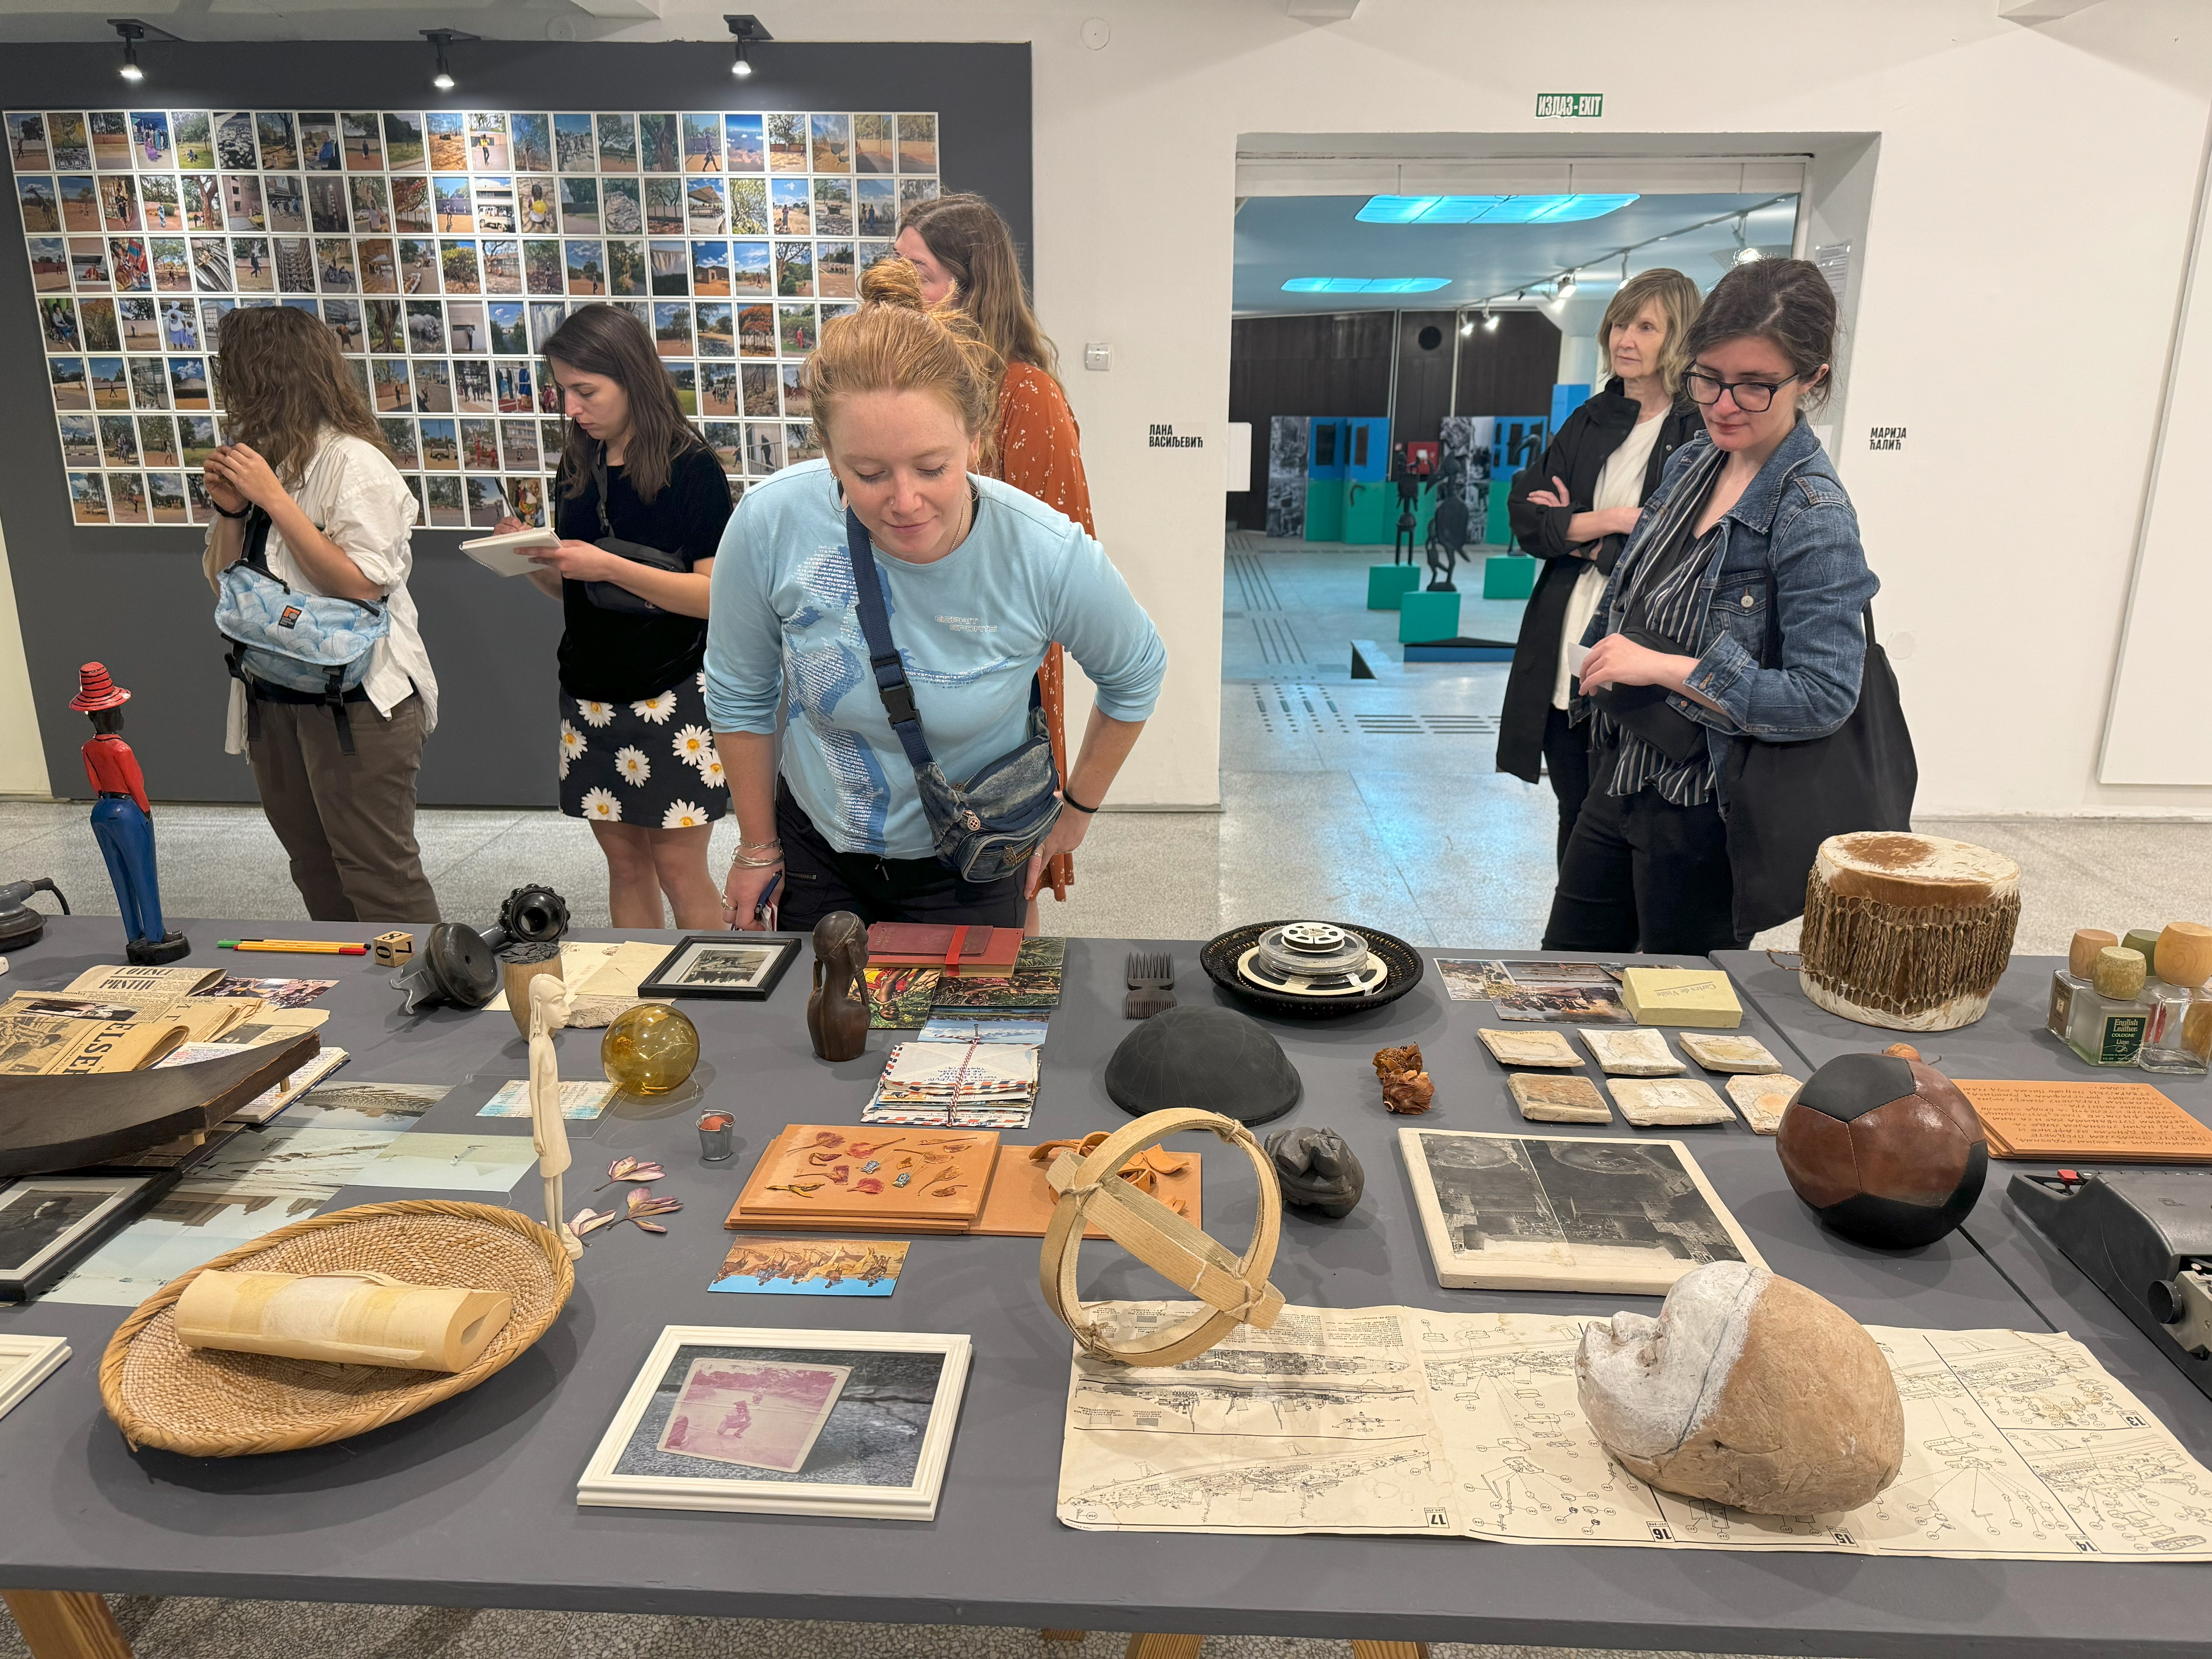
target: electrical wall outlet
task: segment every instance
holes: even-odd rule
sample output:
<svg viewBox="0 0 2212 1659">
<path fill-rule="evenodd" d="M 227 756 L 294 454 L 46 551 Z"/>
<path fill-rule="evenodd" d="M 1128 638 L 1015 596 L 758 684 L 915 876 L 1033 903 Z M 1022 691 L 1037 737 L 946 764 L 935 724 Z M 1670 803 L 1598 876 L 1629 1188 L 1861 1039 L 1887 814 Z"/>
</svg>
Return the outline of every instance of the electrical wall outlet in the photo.
<svg viewBox="0 0 2212 1659">
<path fill-rule="evenodd" d="M 1088 371 L 1111 372 L 1112 346 L 1107 343 L 1086 343 L 1084 350 L 1084 367 Z"/>
</svg>

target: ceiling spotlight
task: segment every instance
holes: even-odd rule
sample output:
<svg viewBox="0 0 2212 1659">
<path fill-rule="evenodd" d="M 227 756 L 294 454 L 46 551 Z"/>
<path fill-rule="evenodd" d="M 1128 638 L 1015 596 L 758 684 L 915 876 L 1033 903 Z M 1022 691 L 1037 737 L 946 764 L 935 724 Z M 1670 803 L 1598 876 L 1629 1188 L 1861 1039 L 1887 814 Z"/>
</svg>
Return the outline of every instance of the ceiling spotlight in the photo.
<svg viewBox="0 0 2212 1659">
<path fill-rule="evenodd" d="M 118 70 L 121 78 L 134 86 L 143 82 L 145 75 L 137 60 L 137 44 L 143 40 L 174 40 L 179 37 L 137 20 L 107 20 L 124 43 L 124 60 Z"/>
<path fill-rule="evenodd" d="M 1482 313 L 1482 325 L 1486 331 L 1494 331 L 1498 326 L 1499 320 L 1486 304 Z"/>
<path fill-rule="evenodd" d="M 1463 312 L 1460 314 L 1459 332 L 1462 337 L 1471 335 L 1474 324 L 1473 317 Z"/>
<path fill-rule="evenodd" d="M 1734 222 L 1733 232 L 1737 246 L 1732 263 L 1740 266 L 1759 261 L 1763 257 L 1759 249 L 1747 244 L 1746 231 L 1747 216 L 1739 215 Z"/>
<path fill-rule="evenodd" d="M 436 69 L 431 84 L 440 93 L 451 93 L 456 83 L 449 68 L 447 49 L 452 43 L 458 41 L 475 41 L 482 38 L 468 32 L 441 28 L 419 30 L 420 34 L 433 44 L 435 52 Z"/>
<path fill-rule="evenodd" d="M 732 75 L 741 79 L 750 77 L 754 71 L 749 58 L 748 47 L 752 44 L 771 40 L 773 37 L 752 14 L 726 15 L 725 21 L 734 39 Z"/>
<path fill-rule="evenodd" d="M 1553 301 L 1554 307 L 1564 307 L 1574 295 L 1577 285 L 1574 273 L 1565 273 L 1558 279 Z"/>
</svg>

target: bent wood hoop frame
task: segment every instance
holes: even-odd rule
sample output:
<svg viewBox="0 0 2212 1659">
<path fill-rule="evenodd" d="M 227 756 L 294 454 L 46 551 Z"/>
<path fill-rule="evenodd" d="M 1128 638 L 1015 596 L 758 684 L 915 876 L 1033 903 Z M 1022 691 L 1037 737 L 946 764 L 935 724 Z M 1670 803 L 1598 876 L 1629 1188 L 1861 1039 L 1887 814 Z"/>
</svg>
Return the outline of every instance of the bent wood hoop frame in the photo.
<svg viewBox="0 0 2212 1659">
<path fill-rule="evenodd" d="M 1230 1117 L 1192 1108 L 1149 1113 L 1121 1128 L 1085 1158 L 1065 1152 L 1054 1162 L 1047 1178 L 1058 1197 L 1040 1251 L 1040 1284 L 1046 1302 L 1087 1352 L 1103 1359 L 1129 1365 L 1169 1367 L 1207 1350 L 1242 1323 L 1268 1329 L 1280 1313 L 1285 1299 L 1267 1280 L 1279 1241 L 1281 1200 L 1272 1163 L 1249 1129 Z M 1240 1260 L 1165 1204 L 1118 1177 L 1127 1160 L 1179 1132 L 1205 1129 L 1248 1155 L 1259 1181 L 1259 1210 L 1252 1239 Z M 1209 1310 L 1161 1331 L 1146 1345 L 1120 1349 L 1106 1340 L 1098 1325 L 1085 1317 L 1078 1289 L 1078 1260 L 1085 1226 L 1096 1225 L 1155 1271 L 1206 1304 Z"/>
</svg>

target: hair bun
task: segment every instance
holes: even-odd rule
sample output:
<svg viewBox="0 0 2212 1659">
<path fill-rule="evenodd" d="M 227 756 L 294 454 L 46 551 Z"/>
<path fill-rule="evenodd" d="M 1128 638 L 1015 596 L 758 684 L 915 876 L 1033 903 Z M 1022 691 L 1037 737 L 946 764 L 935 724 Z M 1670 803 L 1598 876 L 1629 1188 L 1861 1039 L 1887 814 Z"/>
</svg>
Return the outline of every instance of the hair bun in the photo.
<svg viewBox="0 0 2212 1659">
<path fill-rule="evenodd" d="M 904 258 L 895 256 L 877 260 L 862 272 L 859 284 L 860 296 L 865 304 L 887 307 L 919 312 L 924 310 L 920 276 L 915 266 Z"/>
</svg>

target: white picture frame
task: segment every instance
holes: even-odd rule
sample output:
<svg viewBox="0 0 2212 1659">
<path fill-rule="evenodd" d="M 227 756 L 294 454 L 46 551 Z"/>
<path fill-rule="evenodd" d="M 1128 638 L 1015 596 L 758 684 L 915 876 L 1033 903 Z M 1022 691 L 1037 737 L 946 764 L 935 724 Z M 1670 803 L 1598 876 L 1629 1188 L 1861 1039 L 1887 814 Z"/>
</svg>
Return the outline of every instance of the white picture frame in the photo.
<svg viewBox="0 0 2212 1659">
<path fill-rule="evenodd" d="M 1398 1135 L 1437 1280 L 1444 1288 L 1536 1290 L 1663 1296 L 1680 1279 L 1711 1260 L 1741 1260 L 1763 1268 L 1764 1260 L 1682 1141 L 1654 1137 L 1544 1136 L 1404 1127 Z M 1574 1230 L 1558 1220 L 1557 1182 L 1586 1182 L 1601 1203 L 1635 1200 L 1642 1214 L 1632 1219 L 1622 1207 L 1624 1237 L 1647 1234 L 1648 1242 L 1623 1243 L 1574 1238 Z M 1480 1219 L 1494 1212 L 1499 1223 L 1493 1234 L 1480 1228 Z M 1580 1212 L 1602 1213 L 1596 1203 Z"/>
<path fill-rule="evenodd" d="M 107 1175 L 75 1174 L 21 1176 L 0 1188 L 0 1303 L 27 1301 L 38 1295 L 153 1200 L 171 1177 L 165 1172 Z M 60 1206 L 50 1217 L 37 1214 L 39 1207 Z"/>
<path fill-rule="evenodd" d="M 10 1411 L 71 1356 L 71 1350 L 65 1339 L 17 1334 L 0 1334 L 0 1418 Z"/>
<path fill-rule="evenodd" d="M 971 1342 L 966 1334 L 672 1325 L 663 1328 L 578 1480 L 579 1505 L 926 1521 L 935 1515 L 971 1358 Z M 678 1392 L 701 1358 L 750 1358 L 778 1365 L 848 1368 L 848 1376 L 796 1477 L 781 1479 L 771 1469 L 688 1457 L 660 1449 Z M 902 1404 L 928 1376 L 921 1361 L 933 1355 L 938 1362 L 918 1442 L 910 1453 L 870 1451 L 883 1480 L 835 1480 L 846 1453 L 839 1413 L 869 1411 L 866 1391 L 896 1376 Z"/>
</svg>

